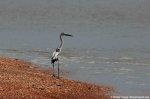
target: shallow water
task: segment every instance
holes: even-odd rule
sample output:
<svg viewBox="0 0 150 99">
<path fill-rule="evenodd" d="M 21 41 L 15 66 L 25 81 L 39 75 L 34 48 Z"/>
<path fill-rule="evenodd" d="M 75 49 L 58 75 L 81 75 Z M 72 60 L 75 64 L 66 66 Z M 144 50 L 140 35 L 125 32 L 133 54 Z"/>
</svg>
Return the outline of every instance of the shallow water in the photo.
<svg viewBox="0 0 150 99">
<path fill-rule="evenodd" d="M 52 1 L 46 0 L 7 0 L 3 1 L 0 1 L 0 56 L 6 56 L 13 57 L 27 60 L 45 67 L 50 69 L 50 59 L 52 52 L 55 48 L 59 46 L 59 39 L 58 37 L 60 32 L 64 32 L 69 33 L 75 36 L 71 38 L 64 37 L 65 42 L 63 48 L 61 56 L 60 54 L 61 69 L 72 72 L 65 77 L 73 79 L 77 79 L 94 83 L 98 84 L 102 84 L 106 85 L 113 86 L 123 95 L 149 95 L 150 91 L 150 48 L 149 44 L 150 40 L 150 16 L 149 12 L 150 8 L 149 6 L 150 2 L 149 0 L 96 0 L 92 1 L 88 0 L 50 0 Z"/>
</svg>

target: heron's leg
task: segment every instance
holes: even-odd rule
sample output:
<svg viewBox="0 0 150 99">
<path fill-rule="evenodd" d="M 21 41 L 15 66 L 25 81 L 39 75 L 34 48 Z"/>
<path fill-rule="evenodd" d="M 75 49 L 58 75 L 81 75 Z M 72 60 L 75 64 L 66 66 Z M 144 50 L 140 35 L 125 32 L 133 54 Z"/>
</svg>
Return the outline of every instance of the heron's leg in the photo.
<svg viewBox="0 0 150 99">
<path fill-rule="evenodd" d="M 59 78 L 59 58 L 58 60 L 58 80 Z"/>
<path fill-rule="evenodd" d="M 53 76 L 55 76 L 54 64 L 53 62 Z"/>
</svg>

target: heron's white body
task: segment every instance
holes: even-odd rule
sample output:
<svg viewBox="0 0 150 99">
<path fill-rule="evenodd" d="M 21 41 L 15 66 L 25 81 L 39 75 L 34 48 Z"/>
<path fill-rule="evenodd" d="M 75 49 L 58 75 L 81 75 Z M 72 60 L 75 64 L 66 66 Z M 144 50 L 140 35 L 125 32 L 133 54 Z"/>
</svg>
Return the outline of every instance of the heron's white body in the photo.
<svg viewBox="0 0 150 99">
<path fill-rule="evenodd" d="M 59 54 L 59 52 L 54 51 L 52 57 L 52 59 L 57 59 Z"/>
<path fill-rule="evenodd" d="M 53 52 L 52 56 L 52 60 L 57 60 L 58 58 L 59 53 L 60 55 L 61 49 L 57 50 L 59 49 L 57 49 Z"/>
</svg>

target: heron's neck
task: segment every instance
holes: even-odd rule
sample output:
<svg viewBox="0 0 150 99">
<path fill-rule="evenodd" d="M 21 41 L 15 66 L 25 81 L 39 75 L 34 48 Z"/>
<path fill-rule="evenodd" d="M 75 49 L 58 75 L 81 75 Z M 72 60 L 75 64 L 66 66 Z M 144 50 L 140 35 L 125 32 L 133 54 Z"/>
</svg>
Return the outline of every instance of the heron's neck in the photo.
<svg viewBox="0 0 150 99">
<path fill-rule="evenodd" d="M 60 39 L 61 43 L 59 47 L 61 49 L 63 44 L 62 35 L 60 35 Z"/>
</svg>

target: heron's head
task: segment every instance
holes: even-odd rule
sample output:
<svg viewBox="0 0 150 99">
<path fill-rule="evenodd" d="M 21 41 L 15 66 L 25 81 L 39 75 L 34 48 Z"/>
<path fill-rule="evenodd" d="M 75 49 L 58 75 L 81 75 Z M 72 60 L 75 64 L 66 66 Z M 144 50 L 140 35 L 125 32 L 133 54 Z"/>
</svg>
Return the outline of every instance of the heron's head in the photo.
<svg viewBox="0 0 150 99">
<path fill-rule="evenodd" d="M 71 36 L 72 38 L 72 35 L 68 34 L 62 32 L 60 35 L 63 36 Z"/>
</svg>

